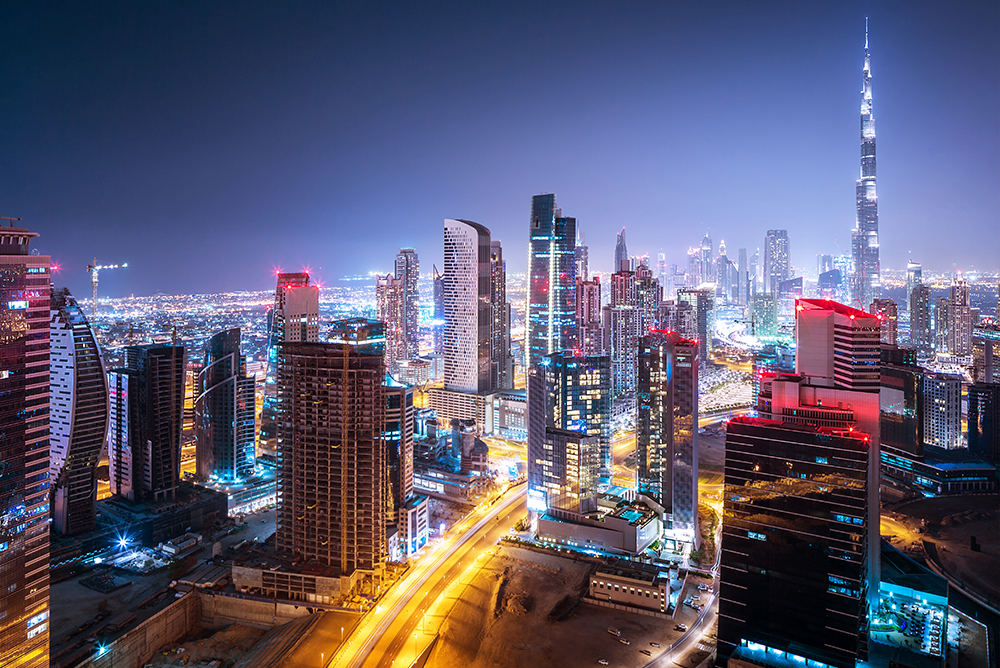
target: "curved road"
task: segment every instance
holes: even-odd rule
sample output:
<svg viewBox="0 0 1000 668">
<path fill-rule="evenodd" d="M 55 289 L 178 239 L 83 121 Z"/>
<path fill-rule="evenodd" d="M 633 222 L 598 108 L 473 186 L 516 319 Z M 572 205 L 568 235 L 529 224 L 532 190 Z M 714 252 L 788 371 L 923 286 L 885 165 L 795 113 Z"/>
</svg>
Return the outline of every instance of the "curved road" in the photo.
<svg viewBox="0 0 1000 668">
<path fill-rule="evenodd" d="M 478 507 L 450 531 L 445 539 L 414 564 L 406 575 L 390 589 L 373 610 L 369 611 L 327 664 L 327 668 L 347 667 L 358 668 L 364 665 L 382 665 L 383 659 L 391 662 L 412 635 L 412 630 L 423 609 L 430 605 L 450 579 L 458 574 L 463 560 L 477 556 L 477 549 L 485 549 L 494 543 L 497 538 L 489 539 L 496 532 L 505 532 L 526 508 L 526 486 L 517 486 L 508 491 L 501 501 L 485 507 Z M 507 520 L 497 523 L 498 516 Z"/>
</svg>

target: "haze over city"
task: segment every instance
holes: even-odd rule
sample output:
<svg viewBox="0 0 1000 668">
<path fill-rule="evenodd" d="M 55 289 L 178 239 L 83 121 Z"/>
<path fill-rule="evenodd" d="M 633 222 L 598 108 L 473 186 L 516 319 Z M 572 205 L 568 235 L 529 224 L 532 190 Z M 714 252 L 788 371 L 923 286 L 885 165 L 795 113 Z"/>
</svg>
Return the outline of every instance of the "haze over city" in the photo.
<svg viewBox="0 0 1000 668">
<path fill-rule="evenodd" d="M 448 217 L 480 221 L 505 243 L 511 271 L 524 271 L 529 196 L 556 191 L 567 214 L 578 217 L 596 270 L 609 271 L 615 232 L 626 226 L 632 248 L 678 261 L 707 232 L 732 247 L 759 248 L 767 228 L 789 229 L 793 265 L 812 268 L 816 253 L 848 252 L 854 219 L 853 183 L 857 176 L 857 98 L 865 17 L 869 16 L 879 139 L 882 266 L 902 269 L 910 257 L 937 271 L 998 269 L 1000 58 L 997 3 L 733 3 L 446 4 L 308 3 L 287 7 L 214 3 L 61 5 L 6 3 L 0 10 L 6 34 L 1 82 L 5 95 L 0 193 L 5 215 L 19 216 L 43 233 L 38 246 L 64 268 L 59 278 L 77 293 L 86 289 L 88 262 L 131 262 L 130 269 L 101 278 L 104 296 L 265 288 L 273 267 L 310 267 L 326 281 L 388 268 L 387 258 L 399 245 L 417 248 L 427 265 L 440 263 L 441 220 Z M 960 224 L 963 234 L 943 233 Z"/>
</svg>

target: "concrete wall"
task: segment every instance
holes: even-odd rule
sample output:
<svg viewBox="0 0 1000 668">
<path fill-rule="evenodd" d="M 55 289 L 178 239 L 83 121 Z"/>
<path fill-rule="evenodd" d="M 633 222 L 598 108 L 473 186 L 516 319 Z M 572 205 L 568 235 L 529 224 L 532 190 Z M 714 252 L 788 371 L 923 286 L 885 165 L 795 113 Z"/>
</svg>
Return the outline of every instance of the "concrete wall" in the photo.
<svg viewBox="0 0 1000 668">
<path fill-rule="evenodd" d="M 201 612 L 198 594 L 190 592 L 135 628 L 118 638 L 102 656 L 95 655 L 78 666 L 82 667 L 105 668 L 138 668 L 146 664 L 164 644 L 176 641 L 183 636 L 198 629 L 201 621 Z"/>
<path fill-rule="evenodd" d="M 276 603 L 229 595 L 211 594 L 201 594 L 200 624 L 207 629 L 217 629 L 236 623 L 262 629 L 269 629 L 308 614 L 308 603 L 293 604 L 279 601 Z"/>
</svg>

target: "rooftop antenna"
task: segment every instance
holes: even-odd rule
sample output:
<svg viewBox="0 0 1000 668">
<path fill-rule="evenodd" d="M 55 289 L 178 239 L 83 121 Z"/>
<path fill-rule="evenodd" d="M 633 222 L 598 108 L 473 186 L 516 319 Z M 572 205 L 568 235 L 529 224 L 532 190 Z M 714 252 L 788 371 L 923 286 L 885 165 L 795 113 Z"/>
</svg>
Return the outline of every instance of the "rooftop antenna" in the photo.
<svg viewBox="0 0 1000 668">
<path fill-rule="evenodd" d="M 13 227 L 13 221 L 19 221 L 23 220 L 19 217 L 14 217 L 0 216 L 0 219 L 10 221 L 9 227 Z"/>
<path fill-rule="evenodd" d="M 866 15 L 865 24 L 866 27 L 865 32 L 865 47 L 866 51 L 869 47 L 868 42 L 868 18 Z"/>
</svg>

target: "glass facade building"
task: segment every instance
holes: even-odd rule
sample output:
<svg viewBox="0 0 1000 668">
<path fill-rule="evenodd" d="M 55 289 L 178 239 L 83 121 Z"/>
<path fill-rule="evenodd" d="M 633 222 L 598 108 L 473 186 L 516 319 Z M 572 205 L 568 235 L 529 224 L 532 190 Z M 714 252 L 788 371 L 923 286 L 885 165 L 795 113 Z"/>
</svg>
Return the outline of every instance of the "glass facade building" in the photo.
<svg viewBox="0 0 1000 668">
<path fill-rule="evenodd" d="M 50 306 L 50 256 L 30 255 L 29 244 L 38 235 L 24 228 L 0 227 L 0 423 L 0 583 L 0 664 L 31 668 L 46 668 L 49 663 L 49 532 L 50 487 L 49 456 L 50 426 L 49 422 Z"/>
<path fill-rule="evenodd" d="M 238 327 L 218 333 L 210 338 L 205 347 L 204 364 L 197 377 L 195 405 L 195 418 L 197 473 L 201 479 L 226 482 L 243 482 L 255 473 L 255 378 L 246 374 L 246 358 L 241 352 L 241 333 Z"/>
<path fill-rule="evenodd" d="M 869 304 L 880 296 L 880 264 L 878 230 L 878 214 L 876 184 L 876 138 L 873 108 L 871 64 L 866 27 L 860 125 L 861 129 L 861 175 L 856 184 L 856 207 L 857 211 L 856 226 L 852 233 L 852 252 L 854 271 L 851 280 L 851 298 L 863 304 Z"/>
<path fill-rule="evenodd" d="M 576 218 L 562 217 L 561 210 L 556 208 L 556 194 L 533 195 L 529 228 L 529 253 L 528 266 L 529 276 L 527 314 L 527 341 L 526 362 L 529 369 L 539 363 L 545 356 L 576 347 Z"/>
<path fill-rule="evenodd" d="M 638 491 L 659 503 L 673 516 L 673 529 L 678 539 L 695 542 L 699 539 L 698 524 L 698 379 L 699 351 L 697 343 L 683 338 L 673 332 L 654 331 L 641 338 L 639 342 L 636 441 Z"/>
<path fill-rule="evenodd" d="M 445 321 L 444 338 L 445 390 L 475 394 L 492 392 L 492 324 L 493 320 L 492 295 L 491 238 L 489 229 L 473 221 L 446 219 L 444 223 L 444 257 L 443 298 Z"/>
<path fill-rule="evenodd" d="M 406 248 L 400 250 L 395 259 L 395 278 L 402 282 L 402 335 L 405 342 L 405 355 L 402 359 L 412 359 L 418 356 L 419 352 L 419 261 L 418 256 L 414 249 Z"/>
<path fill-rule="evenodd" d="M 105 444 L 109 411 L 107 379 L 98 343 L 83 311 L 67 289 L 53 289 L 51 300 L 50 338 L 51 342 L 50 365 L 50 468 L 52 491 L 52 514 L 54 531 L 64 534 L 76 534 L 92 530 L 96 525 L 97 468 Z"/>
<path fill-rule="evenodd" d="M 731 420 L 727 429 L 717 665 L 734 665 L 744 648 L 763 646 L 780 655 L 793 655 L 804 664 L 854 668 L 856 661 L 868 658 L 868 551 L 878 547 L 869 545 L 867 526 L 878 522 L 879 510 L 868 505 L 868 436 L 860 432 L 741 417 Z"/>
</svg>

